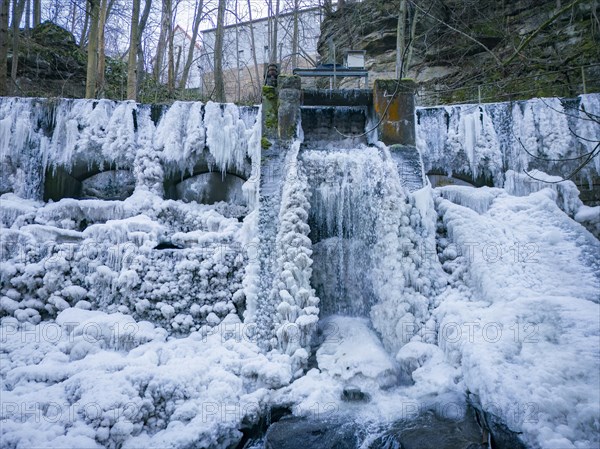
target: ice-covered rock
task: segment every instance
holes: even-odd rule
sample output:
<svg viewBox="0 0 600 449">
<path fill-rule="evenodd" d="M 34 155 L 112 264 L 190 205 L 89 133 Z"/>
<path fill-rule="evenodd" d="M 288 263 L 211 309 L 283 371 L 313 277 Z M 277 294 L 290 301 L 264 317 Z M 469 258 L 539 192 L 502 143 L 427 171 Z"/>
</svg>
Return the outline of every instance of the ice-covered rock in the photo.
<svg viewBox="0 0 600 449">
<path fill-rule="evenodd" d="M 341 379 L 344 383 L 372 389 L 374 385 L 378 387 L 390 387 L 397 383 L 396 367 L 376 335 L 369 327 L 368 319 L 362 318 L 356 318 L 340 316 L 332 316 L 321 321 L 320 325 L 324 331 L 323 339 L 316 353 L 319 369 L 333 377 Z"/>
</svg>

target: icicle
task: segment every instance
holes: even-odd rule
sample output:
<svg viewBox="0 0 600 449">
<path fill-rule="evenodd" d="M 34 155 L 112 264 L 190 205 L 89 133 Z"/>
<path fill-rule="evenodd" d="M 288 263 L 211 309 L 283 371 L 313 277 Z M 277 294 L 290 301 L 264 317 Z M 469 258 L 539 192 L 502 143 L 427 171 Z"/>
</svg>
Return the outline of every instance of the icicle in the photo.
<svg viewBox="0 0 600 449">
<path fill-rule="evenodd" d="M 207 145 L 211 154 L 214 157 L 217 168 L 224 173 L 229 167 L 242 170 L 247 152 L 247 140 L 246 127 L 244 122 L 240 117 L 239 110 L 234 104 L 220 104 L 208 102 L 205 108 L 205 119 L 206 127 Z"/>
</svg>

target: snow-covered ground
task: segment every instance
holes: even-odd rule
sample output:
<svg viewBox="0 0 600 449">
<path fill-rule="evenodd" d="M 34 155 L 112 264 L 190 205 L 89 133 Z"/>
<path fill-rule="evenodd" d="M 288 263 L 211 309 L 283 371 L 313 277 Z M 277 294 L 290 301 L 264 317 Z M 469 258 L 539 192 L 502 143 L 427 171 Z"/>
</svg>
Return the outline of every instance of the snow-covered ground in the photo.
<svg viewBox="0 0 600 449">
<path fill-rule="evenodd" d="M 441 240 L 443 266 L 450 276 L 450 285 L 438 298 L 439 306 L 432 312 L 438 324 L 438 344 L 448 360 L 460 364 L 465 387 L 505 421 L 513 430 L 523 432 L 524 439 L 533 447 L 561 448 L 594 447 L 599 444 L 600 379 L 600 242 L 558 208 L 554 191 L 548 189 L 522 197 L 510 196 L 500 189 L 486 189 L 493 199 L 484 211 L 477 190 L 467 187 L 448 187 L 439 189 L 436 203 L 445 236 Z"/>
<path fill-rule="evenodd" d="M 215 330 L 207 335 L 195 332 L 182 339 L 167 339 L 167 332 L 146 321 L 135 321 L 131 316 L 70 308 L 61 312 L 56 319 L 35 325 L 5 317 L 0 328 L 2 341 L 1 365 L 2 383 L 2 447 L 36 447 L 59 448 L 116 447 L 144 448 L 185 447 L 228 447 L 235 444 L 242 435 L 238 430 L 243 419 L 257 419 L 269 398 L 271 390 L 287 385 L 291 379 L 290 365 L 285 355 L 260 353 L 256 344 L 241 334 L 240 322 L 232 315 L 223 325 L 231 334 Z"/>
<path fill-rule="evenodd" d="M 599 447 L 600 436 L 600 242 L 584 226 L 599 226 L 599 209 L 582 206 L 574 184 L 562 183 L 554 187 L 528 181 L 516 171 L 504 173 L 505 188 L 427 187 L 412 193 L 405 190 L 386 146 L 300 153 L 299 141 L 288 154 L 272 259 L 277 274 L 268 287 L 274 326 L 268 342 L 258 341 L 256 312 L 260 310 L 257 273 L 258 173 L 250 167 L 260 159 L 260 135 L 256 112 L 246 113 L 231 105 L 175 103 L 154 123 L 150 109 L 126 103 L 76 101 L 57 104 L 51 119 L 35 100 L 0 100 L 1 165 L 10 168 L 0 198 L 0 446 L 9 448 L 166 447 L 236 447 L 244 430 L 258 423 L 274 407 L 286 407 L 299 416 L 342 419 L 378 429 L 364 441 L 365 448 L 386 426 L 428 410 L 457 420 L 466 415 L 469 403 L 502 421 L 530 448 L 565 449 Z M 55 202 L 41 201 L 42 175 L 54 166 L 71 169 L 89 152 L 91 160 L 132 170 L 135 191 L 124 200 L 66 198 Z M 204 158 L 216 171 L 245 173 L 246 205 L 219 203 L 209 205 L 164 199 L 163 184 L 170 171 L 182 177 Z M 359 257 L 358 252 L 345 252 L 350 244 L 335 239 L 354 239 L 366 263 L 342 262 L 345 277 L 360 277 L 372 297 L 351 310 L 355 316 L 321 316 L 313 285 L 339 275 L 339 270 L 320 271 L 325 257 Z M 329 252 L 313 253 L 309 222 L 320 223 Z M 483 160 L 489 148 L 476 139 L 472 161 Z M 322 294 L 336 298 L 335 287 Z"/>
</svg>

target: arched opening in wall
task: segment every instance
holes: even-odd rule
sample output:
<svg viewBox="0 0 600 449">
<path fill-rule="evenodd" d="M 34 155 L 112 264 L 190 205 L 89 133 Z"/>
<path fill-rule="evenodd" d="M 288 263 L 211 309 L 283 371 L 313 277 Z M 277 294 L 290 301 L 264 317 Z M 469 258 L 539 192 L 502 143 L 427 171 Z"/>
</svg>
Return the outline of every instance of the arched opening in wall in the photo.
<svg viewBox="0 0 600 449">
<path fill-rule="evenodd" d="M 475 187 L 475 185 L 471 182 L 466 181 L 462 179 L 451 177 L 444 175 L 432 174 L 428 174 L 427 176 L 430 182 L 432 187 L 441 187 L 451 185 L 468 186 Z"/>
<path fill-rule="evenodd" d="M 477 187 L 488 186 L 493 187 L 493 179 L 481 176 L 475 179 L 469 174 L 456 172 L 449 176 L 446 171 L 434 169 L 428 172 L 427 176 L 433 188 L 438 187 L 453 185 Z"/>
<path fill-rule="evenodd" d="M 600 177 L 592 177 L 592 181 L 591 183 L 587 180 L 580 181 L 576 181 L 575 183 L 580 192 L 580 196 L 579 197 L 584 204 L 591 207 L 600 205 Z"/>
<path fill-rule="evenodd" d="M 131 170 L 121 169 L 103 170 L 97 167 L 75 168 L 69 171 L 62 167 L 48 169 L 45 174 L 44 189 L 44 201 L 58 201 L 63 198 L 86 199 L 119 200 L 123 200 L 131 196 L 135 188 L 135 179 Z"/>
<path fill-rule="evenodd" d="M 101 172 L 88 177 L 82 180 L 81 198 L 86 199 L 123 200 L 132 195 L 135 188 L 135 178 L 133 174 L 130 170 L 118 169 L 120 170 L 110 170 Z"/>
<path fill-rule="evenodd" d="M 243 192 L 242 187 L 246 180 L 237 174 L 231 173 L 211 172 L 195 173 L 191 176 L 181 179 L 174 177 L 165 180 L 165 194 L 166 198 L 188 202 L 194 201 L 201 204 L 213 204 L 219 202 L 225 202 L 232 205 L 246 206 L 247 202 Z"/>
</svg>

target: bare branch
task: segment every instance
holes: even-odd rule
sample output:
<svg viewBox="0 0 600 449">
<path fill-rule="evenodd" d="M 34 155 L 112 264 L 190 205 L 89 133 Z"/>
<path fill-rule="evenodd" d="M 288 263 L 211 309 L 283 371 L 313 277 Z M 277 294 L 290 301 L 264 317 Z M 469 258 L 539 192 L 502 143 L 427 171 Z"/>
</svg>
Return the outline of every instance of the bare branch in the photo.
<svg viewBox="0 0 600 449">
<path fill-rule="evenodd" d="M 551 184 L 557 184 L 571 179 L 578 173 L 582 170 L 584 166 L 588 164 L 594 157 L 600 154 L 599 147 L 600 149 L 600 142 L 598 142 L 593 151 L 589 154 L 588 158 L 584 161 L 569 175 L 558 181 L 550 181 L 537 178 L 533 176 L 525 170 L 522 171 L 529 177 L 537 181 L 546 183 Z"/>
<path fill-rule="evenodd" d="M 543 29 L 550 24 L 566 11 L 574 6 L 582 0 L 576 0 L 561 9 L 546 21 L 542 24 L 521 43 L 512 56 L 507 59 L 503 64 L 505 66 L 511 63 L 518 55 L 523 48 L 528 45 L 531 40 Z"/>
<path fill-rule="evenodd" d="M 466 33 L 439 19 L 432 14 L 428 11 L 420 7 L 414 0 L 410 0 L 414 7 L 416 8 L 429 17 L 430 17 L 441 24 L 456 32 L 470 40 L 485 49 L 496 61 L 499 65 L 503 65 L 502 61 L 484 44 Z M 582 1 L 578 0 L 576 1 Z"/>
<path fill-rule="evenodd" d="M 526 148 L 522 142 L 520 138 L 517 139 L 523 149 L 527 154 L 533 158 L 544 161 L 553 162 L 558 162 L 578 160 L 588 156 L 592 153 L 595 151 L 593 150 L 590 152 L 576 157 L 570 158 L 562 158 L 558 159 L 544 158 L 533 154 L 529 151 Z M 592 142 L 596 142 L 592 141 L 588 140 L 588 141 Z"/>
</svg>

